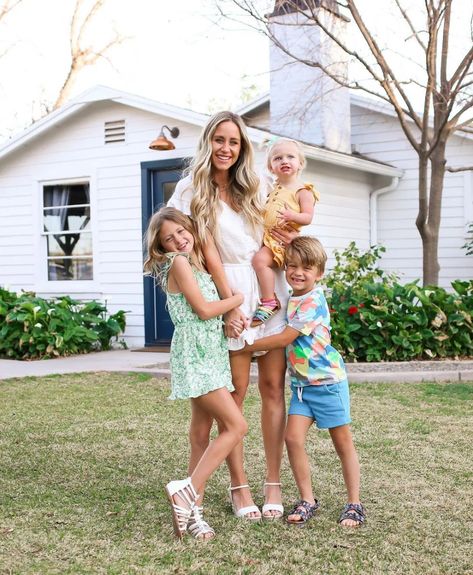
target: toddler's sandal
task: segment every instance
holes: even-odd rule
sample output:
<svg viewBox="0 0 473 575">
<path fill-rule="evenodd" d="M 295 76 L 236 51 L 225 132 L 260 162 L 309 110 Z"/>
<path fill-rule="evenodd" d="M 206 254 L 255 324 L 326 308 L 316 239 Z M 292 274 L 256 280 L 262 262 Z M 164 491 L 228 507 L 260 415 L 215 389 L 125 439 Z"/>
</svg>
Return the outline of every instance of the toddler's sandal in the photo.
<svg viewBox="0 0 473 575">
<path fill-rule="evenodd" d="M 254 314 L 251 322 L 250 327 L 256 327 L 262 324 L 267 321 L 277 313 L 281 309 L 281 305 L 275 293 L 273 298 L 268 302 L 263 300 L 258 306 Z"/>
</svg>

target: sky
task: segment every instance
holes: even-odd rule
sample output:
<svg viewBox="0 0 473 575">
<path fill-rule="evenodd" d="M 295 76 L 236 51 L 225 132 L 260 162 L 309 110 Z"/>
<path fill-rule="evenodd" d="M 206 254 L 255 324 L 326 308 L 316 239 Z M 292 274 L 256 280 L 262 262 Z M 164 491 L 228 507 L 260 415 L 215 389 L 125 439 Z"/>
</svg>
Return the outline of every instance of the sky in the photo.
<svg viewBox="0 0 473 575">
<path fill-rule="evenodd" d="M 217 14 L 214 0 L 106 0 L 105 6 L 93 32 L 93 43 L 105 39 L 115 29 L 127 37 L 126 41 L 109 52 L 108 59 L 103 59 L 83 73 L 74 89 L 74 96 L 97 84 L 101 84 L 161 101 L 203 112 L 237 105 L 245 94 L 257 95 L 268 89 L 268 41 L 258 34 L 227 22 L 224 29 L 216 24 Z M 22 4 L 11 13 L 5 23 L 0 25 L 0 55 L 7 45 L 10 49 L 0 60 L 0 141 L 29 125 L 32 119 L 40 117 L 45 103 L 53 99 L 63 81 L 68 67 L 69 45 L 69 25 L 75 0 L 23 0 Z"/>
<path fill-rule="evenodd" d="M 203 112 L 235 107 L 245 98 L 254 97 L 269 90 L 269 46 L 266 37 L 242 25 L 225 20 L 218 23 L 217 0 L 106 0 L 88 40 L 95 45 L 108 39 L 115 29 L 128 39 L 110 51 L 107 58 L 84 70 L 73 90 L 73 97 L 98 83 L 163 102 Z M 69 27 L 75 0 L 24 0 L 0 25 L 0 143 L 29 125 L 44 114 L 44 107 L 55 99 L 68 68 L 69 48 Z M 396 18 L 388 17 L 388 7 L 394 0 L 359 0 L 360 9 L 364 9 L 368 23 L 383 24 L 383 39 L 387 48 L 395 54 L 395 43 L 410 42 L 415 50 L 415 42 L 400 30 Z M 471 0 L 454 0 L 456 15 L 471 14 Z M 424 7 L 424 0 L 410 0 L 411 7 Z M 253 0 L 256 5 L 271 5 L 271 0 Z M 408 69 L 410 62 L 404 61 L 401 65 Z"/>
</svg>

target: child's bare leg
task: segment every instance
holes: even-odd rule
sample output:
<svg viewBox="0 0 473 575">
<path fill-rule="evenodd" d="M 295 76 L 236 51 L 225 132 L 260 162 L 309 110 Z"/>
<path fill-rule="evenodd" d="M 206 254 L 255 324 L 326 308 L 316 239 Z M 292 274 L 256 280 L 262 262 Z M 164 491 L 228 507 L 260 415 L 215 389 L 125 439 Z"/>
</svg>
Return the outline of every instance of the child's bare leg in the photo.
<svg viewBox="0 0 473 575">
<path fill-rule="evenodd" d="M 229 391 L 224 387 L 193 399 L 207 414 L 218 421 L 220 433 L 208 446 L 191 475 L 192 483 L 198 494 L 203 489 L 207 480 L 229 454 L 235 446 L 239 444 L 247 432 L 247 423 Z"/>
<path fill-rule="evenodd" d="M 334 446 L 341 462 L 343 475 L 347 491 L 348 503 L 360 503 L 360 467 L 349 424 L 329 429 Z M 356 520 L 346 519 L 342 521 L 341 525 L 349 527 L 353 527 L 359 524 Z"/>
<path fill-rule="evenodd" d="M 312 487 L 310 466 L 308 457 L 305 448 L 305 444 L 308 431 L 313 423 L 313 418 L 300 415 L 289 415 L 285 436 L 285 440 L 289 459 L 291 467 L 299 492 L 301 499 L 313 504 L 315 503 Z M 299 517 L 298 515 L 288 515 L 288 521 L 297 521 Z"/>
<path fill-rule="evenodd" d="M 203 490 L 209 477 L 224 460 L 233 448 L 242 440 L 248 429 L 247 424 L 229 391 L 225 388 L 220 388 L 192 400 L 201 411 L 206 413 L 212 419 L 216 419 L 219 424 L 220 434 L 208 446 L 190 476 L 190 485 L 187 480 L 177 481 L 172 481 L 166 486 L 166 490 L 172 502 L 175 533 L 181 538 L 191 518 L 185 514 L 190 513 L 194 503 L 193 498 Z"/>
<path fill-rule="evenodd" d="M 252 260 L 253 266 L 257 275 L 261 294 L 260 303 L 255 311 L 250 325 L 253 327 L 260 325 L 271 318 L 280 308 L 280 303 L 275 293 L 275 277 L 273 268 L 276 267 L 273 258 L 273 254 L 269 248 L 263 246 L 255 255 Z"/>
<path fill-rule="evenodd" d="M 258 280 L 262 299 L 269 299 L 273 298 L 275 289 L 275 278 L 274 273 L 275 265 L 272 252 L 268 247 L 264 246 L 253 256 L 252 264 L 255 270 Z"/>
<path fill-rule="evenodd" d="M 189 430 L 190 452 L 190 457 L 188 469 L 189 477 L 192 473 L 203 455 L 209 444 L 210 438 L 210 434 L 213 422 L 212 418 L 206 411 L 202 410 L 199 403 L 191 399 L 191 407 L 192 415 Z M 196 503 L 201 507 L 204 493 L 204 488 L 199 493 L 199 498 Z"/>
<path fill-rule="evenodd" d="M 213 419 L 206 411 L 202 410 L 199 404 L 191 399 L 191 409 L 192 413 L 190 427 L 189 426 L 190 457 L 188 469 L 188 475 L 191 476 L 199 461 L 202 457 L 209 444 Z M 203 504 L 205 485 L 199 493 L 193 513 L 189 521 L 188 530 L 196 539 L 203 540 L 207 540 L 212 539 L 215 535 L 214 531 L 203 518 Z"/>
</svg>

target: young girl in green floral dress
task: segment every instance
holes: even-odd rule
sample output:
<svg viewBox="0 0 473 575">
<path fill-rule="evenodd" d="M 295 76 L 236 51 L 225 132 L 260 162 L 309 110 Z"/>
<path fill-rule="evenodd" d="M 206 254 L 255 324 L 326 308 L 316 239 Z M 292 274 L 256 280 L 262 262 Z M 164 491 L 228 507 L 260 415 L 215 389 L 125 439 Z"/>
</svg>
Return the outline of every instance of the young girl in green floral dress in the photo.
<svg viewBox="0 0 473 575">
<path fill-rule="evenodd" d="M 151 217 L 147 232 L 147 243 L 148 255 L 144 265 L 145 273 L 157 277 L 166 293 L 169 312 L 175 328 L 171 346 L 171 399 L 190 398 L 192 405 L 192 418 L 211 417 L 219 422 L 219 435 L 211 442 L 206 438 L 208 446 L 203 453 L 192 453 L 192 447 L 198 443 L 202 444 L 202 438 L 193 438 L 193 429 L 200 429 L 191 425 L 190 433 L 191 453 L 188 478 L 167 483 L 166 490 L 172 508 L 174 532 L 181 539 L 186 531 L 198 539 L 208 539 L 214 537 L 214 530 L 202 519 L 201 501 L 198 494 L 202 492 L 209 477 L 247 433 L 247 424 L 231 395 L 234 388 L 232 384 L 227 343 L 222 327 L 222 315 L 243 303 L 243 296 L 239 294 L 220 300 L 211 276 L 206 271 L 199 242 L 195 234 L 191 219 L 174 208 L 163 207 Z"/>
</svg>

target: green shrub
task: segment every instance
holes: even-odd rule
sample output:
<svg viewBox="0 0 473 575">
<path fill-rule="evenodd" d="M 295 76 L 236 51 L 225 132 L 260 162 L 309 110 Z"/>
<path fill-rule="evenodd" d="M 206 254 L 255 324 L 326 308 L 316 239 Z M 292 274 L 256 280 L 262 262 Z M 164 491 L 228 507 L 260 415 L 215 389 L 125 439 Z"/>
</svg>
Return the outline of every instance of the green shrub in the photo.
<svg viewBox="0 0 473 575">
<path fill-rule="evenodd" d="M 473 353 L 473 280 L 452 282 L 452 293 L 436 286 L 420 287 L 417 281 L 402 285 L 395 274 L 387 274 L 377 266 L 377 261 L 384 249 L 380 247 L 374 247 L 364 254 L 360 253 L 353 242 L 345 251 L 336 253 L 336 264 L 324 280 L 328 289 L 328 302 L 331 309 L 333 344 L 348 361 L 404 361 L 418 359 L 471 357 Z"/>
<path fill-rule="evenodd" d="M 468 226 L 468 232 L 469 236 L 466 242 L 462 247 L 466 250 L 466 255 L 473 255 L 473 222 L 470 222 Z"/>
<path fill-rule="evenodd" d="M 46 359 L 54 357 L 110 349 L 112 337 L 118 339 L 118 335 L 123 332 L 126 324 L 125 312 L 121 310 L 107 317 L 106 306 L 96 301 L 84 303 L 76 301 L 67 296 L 51 300 L 43 299 L 30 292 L 24 292 L 18 295 L 0 287 L 0 356 L 15 359 Z"/>
</svg>

